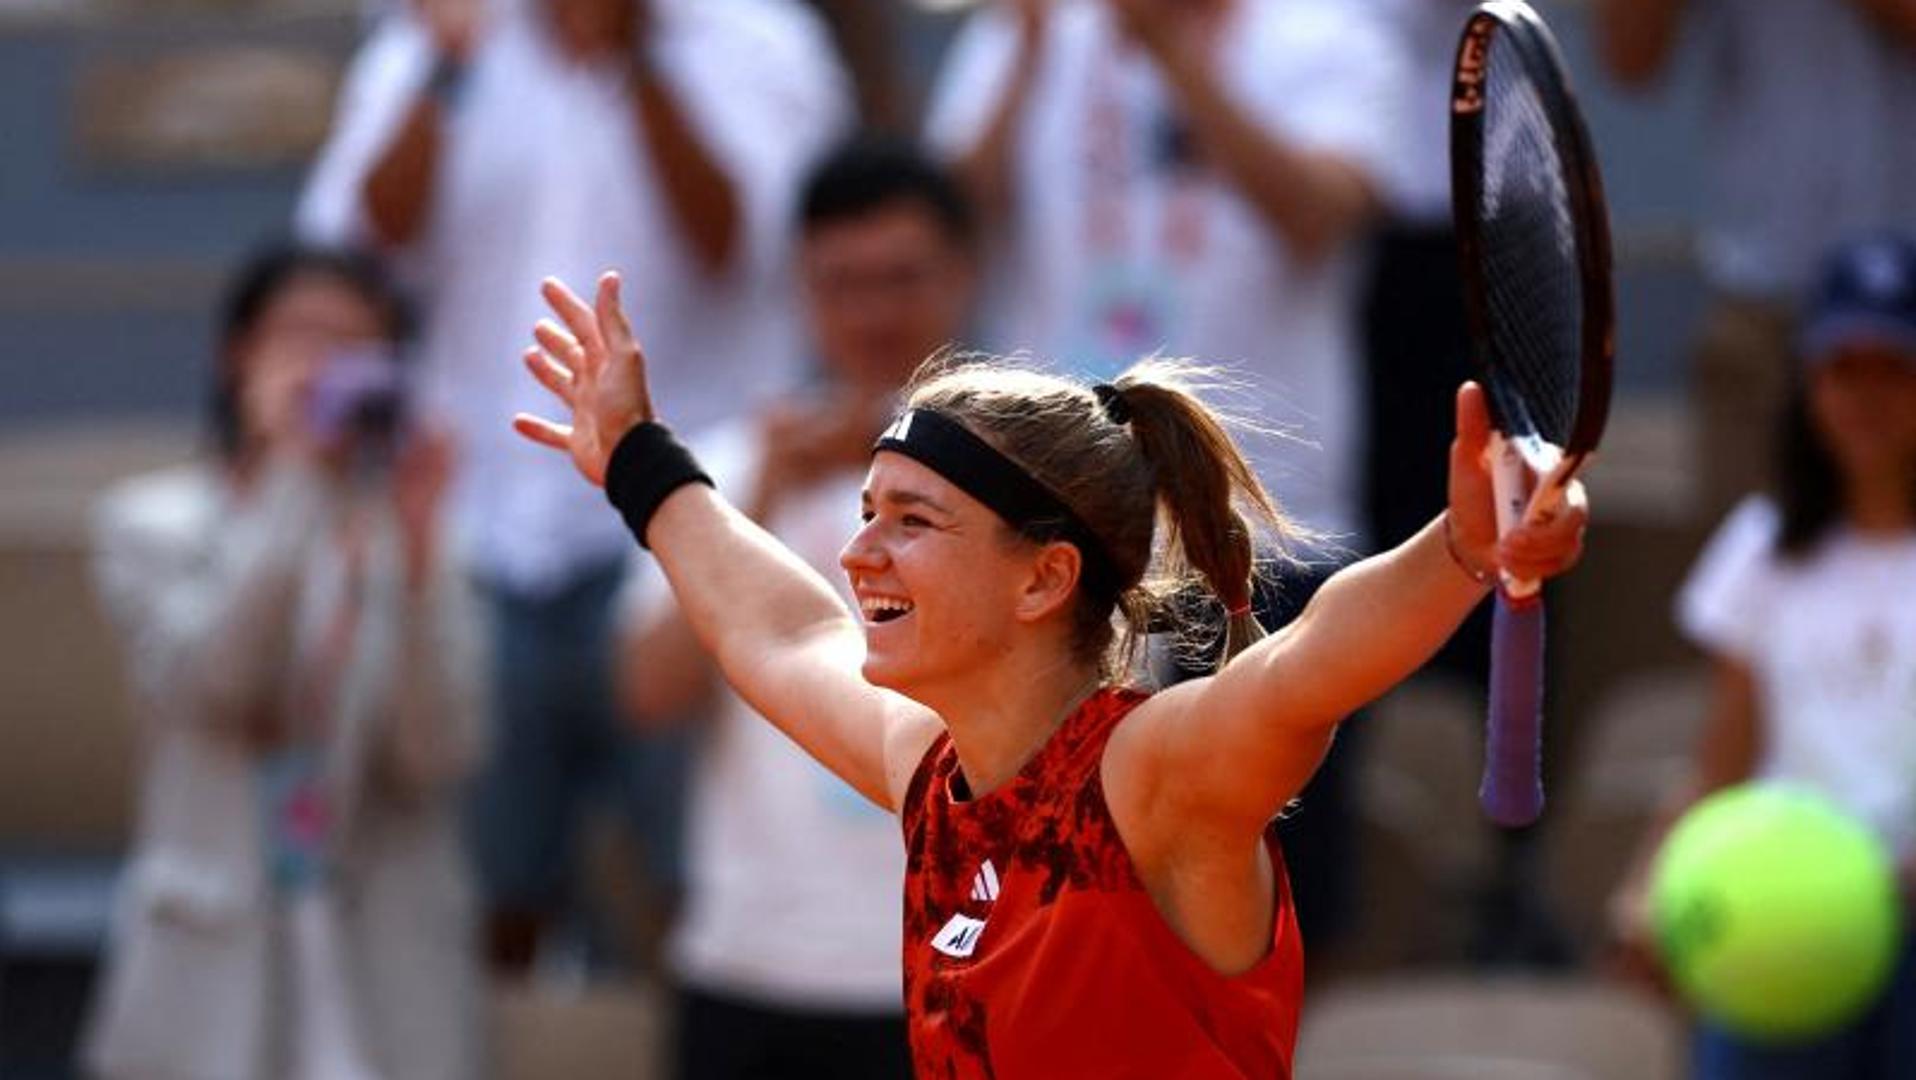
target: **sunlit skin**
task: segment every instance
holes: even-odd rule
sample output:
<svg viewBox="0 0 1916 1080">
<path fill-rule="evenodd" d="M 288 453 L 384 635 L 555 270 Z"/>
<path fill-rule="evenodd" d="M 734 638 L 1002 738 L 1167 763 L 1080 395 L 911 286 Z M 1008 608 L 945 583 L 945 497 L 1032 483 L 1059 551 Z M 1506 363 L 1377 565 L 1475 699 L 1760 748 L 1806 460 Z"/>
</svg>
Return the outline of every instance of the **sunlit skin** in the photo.
<svg viewBox="0 0 1916 1080">
<path fill-rule="evenodd" d="M 1069 638 L 1069 619 L 1062 593 L 1049 602 L 1033 601 L 1030 591 L 1041 547 L 1076 563 L 1076 551 L 1065 544 L 1034 545 L 1013 534 L 994 512 L 916 460 L 891 452 L 875 454 L 862 498 L 863 525 L 844 546 L 840 560 L 860 605 L 867 652 L 862 671 L 868 681 L 929 704 L 961 698 L 980 672 L 995 664 L 1023 629 L 1047 623 L 1053 636 Z M 874 601 L 905 602 L 910 610 L 896 617 L 874 611 Z"/>
<path fill-rule="evenodd" d="M 731 493 L 741 510 L 758 522 L 776 521 L 789 500 L 816 492 L 854 468 L 863 473 L 870 465 L 872 440 L 892 416 L 900 390 L 921 362 L 962 335 L 974 277 L 966 239 L 941 214 L 931 192 L 901 189 L 877 203 L 812 216 L 802 225 L 797 264 L 820 379 L 805 392 L 767 403 L 754 418 L 761 446 L 778 448 L 762 457 L 754 484 Z M 690 626 L 676 612 L 660 612 L 623 636 L 621 648 L 630 661 L 620 665 L 620 695 L 630 719 L 646 728 L 682 723 L 710 693 L 716 673 Z M 849 534 L 858 506 L 854 499 L 840 509 Z"/>
</svg>

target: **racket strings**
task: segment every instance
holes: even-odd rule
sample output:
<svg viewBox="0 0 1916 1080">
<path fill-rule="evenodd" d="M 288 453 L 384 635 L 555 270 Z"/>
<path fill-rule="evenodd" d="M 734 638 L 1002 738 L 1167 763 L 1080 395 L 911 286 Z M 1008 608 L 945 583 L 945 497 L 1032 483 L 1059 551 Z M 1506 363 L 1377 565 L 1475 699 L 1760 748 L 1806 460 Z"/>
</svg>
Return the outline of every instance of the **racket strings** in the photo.
<svg viewBox="0 0 1916 1080">
<path fill-rule="evenodd" d="M 1582 304 L 1577 225 L 1549 114 L 1516 49 L 1499 37 L 1488 55 L 1484 113 L 1483 174 L 1479 211 L 1489 333 L 1488 382 L 1503 430 L 1512 435 L 1536 435 L 1562 448 L 1568 441 L 1578 410 Z"/>
</svg>

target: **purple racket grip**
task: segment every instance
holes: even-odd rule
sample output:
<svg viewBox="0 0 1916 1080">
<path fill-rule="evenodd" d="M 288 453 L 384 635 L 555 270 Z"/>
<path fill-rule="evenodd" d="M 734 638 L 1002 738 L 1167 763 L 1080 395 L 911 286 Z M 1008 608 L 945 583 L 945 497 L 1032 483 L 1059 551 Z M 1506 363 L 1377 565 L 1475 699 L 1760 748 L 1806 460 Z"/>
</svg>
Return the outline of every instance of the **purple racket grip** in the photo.
<svg viewBox="0 0 1916 1080">
<path fill-rule="evenodd" d="M 1488 817 L 1502 827 L 1528 826 L 1539 817 L 1544 801 L 1540 770 L 1544 643 L 1544 608 L 1540 594 L 1513 603 L 1499 591 L 1494 613 L 1485 772 L 1479 794 L 1480 804 Z"/>
</svg>

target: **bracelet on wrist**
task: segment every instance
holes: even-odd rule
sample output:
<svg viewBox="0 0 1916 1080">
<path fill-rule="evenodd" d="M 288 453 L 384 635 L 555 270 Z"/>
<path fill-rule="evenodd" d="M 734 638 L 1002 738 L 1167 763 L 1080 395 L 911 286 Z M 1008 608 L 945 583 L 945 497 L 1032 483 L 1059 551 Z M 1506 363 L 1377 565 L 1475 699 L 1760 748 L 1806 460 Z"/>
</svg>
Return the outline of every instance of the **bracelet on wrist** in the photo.
<svg viewBox="0 0 1916 1080">
<path fill-rule="evenodd" d="M 636 426 L 620 439 L 608 460 L 604 486 L 607 498 L 620 513 L 639 544 L 649 550 L 646 540 L 646 529 L 659 508 L 672 493 L 689 484 L 715 485 L 690 452 L 665 426 L 652 420 Z"/>
<path fill-rule="evenodd" d="M 1495 572 L 1472 566 L 1462 555 L 1456 545 L 1451 518 L 1446 510 L 1443 525 L 1443 535 L 1446 552 L 1451 561 L 1467 576 L 1478 585 L 1487 586 L 1495 584 L 1496 580 Z"/>
</svg>

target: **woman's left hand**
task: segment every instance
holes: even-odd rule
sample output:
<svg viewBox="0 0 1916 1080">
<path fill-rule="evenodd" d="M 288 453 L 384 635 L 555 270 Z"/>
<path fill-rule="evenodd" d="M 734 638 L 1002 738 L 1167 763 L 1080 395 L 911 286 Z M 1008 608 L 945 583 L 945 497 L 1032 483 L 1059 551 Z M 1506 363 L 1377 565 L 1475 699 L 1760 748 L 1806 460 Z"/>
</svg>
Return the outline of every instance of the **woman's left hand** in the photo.
<svg viewBox="0 0 1916 1080">
<path fill-rule="evenodd" d="M 1524 523 L 1500 539 L 1497 534 L 1495 498 L 1487 457 L 1491 432 L 1488 406 L 1482 387 L 1468 381 L 1457 391 L 1456 434 L 1450 453 L 1448 524 L 1456 553 L 1468 566 L 1482 571 L 1500 570 L 1519 580 L 1538 580 L 1562 574 L 1580 561 L 1589 514 L 1587 496 L 1580 480 L 1569 483 L 1560 507 L 1543 519 Z"/>
<path fill-rule="evenodd" d="M 619 300 L 620 278 L 609 271 L 600 277 L 595 305 L 590 307 L 559 280 L 549 278 L 542 284 L 542 294 L 565 328 L 543 319 L 533 330 L 540 347 L 528 350 L 523 357 L 529 372 L 570 411 L 569 425 L 520 412 L 513 419 L 514 430 L 534 442 L 568 453 L 578 470 L 592 484 L 602 487 L 612 451 L 631 428 L 655 418 L 645 374 L 645 358 Z"/>
</svg>

